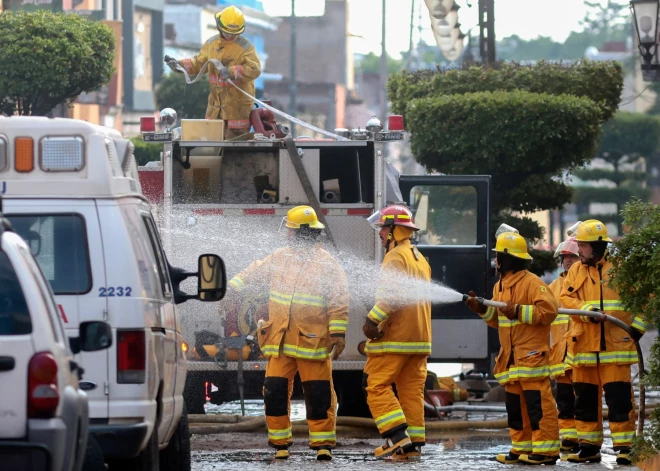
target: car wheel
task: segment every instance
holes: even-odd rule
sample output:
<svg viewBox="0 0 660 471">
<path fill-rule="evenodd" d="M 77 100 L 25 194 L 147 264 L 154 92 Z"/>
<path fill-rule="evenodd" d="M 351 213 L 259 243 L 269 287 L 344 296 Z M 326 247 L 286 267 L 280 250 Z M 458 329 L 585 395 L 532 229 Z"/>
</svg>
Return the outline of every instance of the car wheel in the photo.
<svg viewBox="0 0 660 471">
<path fill-rule="evenodd" d="M 165 449 L 160 452 L 161 471 L 191 471 L 190 436 L 188 424 L 188 417 L 185 403 L 183 409 L 177 428 L 172 436 L 168 445 Z"/>
<path fill-rule="evenodd" d="M 158 429 L 156 424 L 149 440 L 147 447 L 135 458 L 124 460 L 113 460 L 108 463 L 110 471 L 159 471 Z"/>
<path fill-rule="evenodd" d="M 90 434 L 88 438 L 82 469 L 82 471 L 105 471 L 105 466 L 103 452 L 100 446 L 93 436 Z"/>
</svg>

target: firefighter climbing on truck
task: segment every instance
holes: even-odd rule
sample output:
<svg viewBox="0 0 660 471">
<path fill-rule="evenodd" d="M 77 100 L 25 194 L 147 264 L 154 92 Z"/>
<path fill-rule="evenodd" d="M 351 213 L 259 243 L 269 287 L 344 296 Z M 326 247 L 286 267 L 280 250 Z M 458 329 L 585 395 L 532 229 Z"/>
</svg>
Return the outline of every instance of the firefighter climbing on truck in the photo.
<svg viewBox="0 0 660 471">
<path fill-rule="evenodd" d="M 183 67 L 188 74 L 198 74 L 208 62 L 208 77 L 211 89 L 206 112 L 206 119 L 223 119 L 225 128 L 224 133 L 225 138 L 237 137 L 250 131 L 250 114 L 254 105 L 253 100 L 232 85 L 229 79 L 250 96 L 255 96 L 254 80 L 261 75 L 261 65 L 255 47 L 242 34 L 245 30 L 245 19 L 241 10 L 232 5 L 215 14 L 216 25 L 219 33 L 206 41 L 196 56 L 179 60 L 166 56 L 165 61 L 173 71 L 180 72 L 178 66 Z M 216 67 L 212 60 L 222 62 L 222 68 Z"/>
</svg>

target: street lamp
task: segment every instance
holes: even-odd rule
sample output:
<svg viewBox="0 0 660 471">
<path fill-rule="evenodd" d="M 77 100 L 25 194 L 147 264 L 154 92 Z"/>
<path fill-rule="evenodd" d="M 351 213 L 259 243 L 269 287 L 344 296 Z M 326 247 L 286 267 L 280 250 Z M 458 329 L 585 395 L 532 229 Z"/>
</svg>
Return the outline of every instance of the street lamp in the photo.
<svg viewBox="0 0 660 471">
<path fill-rule="evenodd" d="M 658 45 L 658 19 L 660 4 L 660 0 L 631 0 L 630 5 L 637 35 L 639 49 L 643 60 L 642 69 L 649 69 L 658 68 L 658 64 L 653 64 L 653 60 L 657 53 Z"/>
</svg>

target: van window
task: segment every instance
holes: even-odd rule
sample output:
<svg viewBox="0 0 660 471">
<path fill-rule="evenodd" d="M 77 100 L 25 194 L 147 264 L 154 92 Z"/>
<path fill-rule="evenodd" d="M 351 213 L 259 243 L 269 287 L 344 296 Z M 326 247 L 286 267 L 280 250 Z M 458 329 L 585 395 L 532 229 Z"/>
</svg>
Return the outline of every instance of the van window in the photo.
<svg viewBox="0 0 660 471">
<path fill-rule="evenodd" d="M 171 290 L 167 268 L 166 259 L 162 250 L 158 233 L 152 218 L 143 214 L 142 218 L 148 233 L 154 256 L 156 258 L 158 267 L 158 273 L 163 294 L 167 296 L 171 296 Z"/>
<path fill-rule="evenodd" d="M 4 252 L 0 252 L 0 336 L 5 335 L 19 335 L 30 334 L 32 331 L 32 325 L 27 303 L 15 271 L 8 257 Z"/>
<path fill-rule="evenodd" d="M 44 275 L 49 281 L 55 295 L 77 295 L 84 294 L 90 291 L 92 287 L 92 280 L 88 249 L 88 245 L 84 219 L 80 214 L 54 214 L 42 215 L 36 214 L 7 216 L 13 225 L 16 232 L 26 241 L 38 263 Z"/>
</svg>

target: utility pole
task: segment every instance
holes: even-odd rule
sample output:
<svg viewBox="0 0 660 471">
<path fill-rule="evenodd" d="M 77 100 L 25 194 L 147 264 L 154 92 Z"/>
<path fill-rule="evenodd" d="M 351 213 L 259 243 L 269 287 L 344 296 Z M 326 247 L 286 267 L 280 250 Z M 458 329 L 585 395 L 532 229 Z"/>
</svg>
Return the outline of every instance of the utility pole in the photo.
<svg viewBox="0 0 660 471">
<path fill-rule="evenodd" d="M 496 61 L 495 39 L 494 16 L 494 0 L 479 0 L 479 4 L 478 8 L 479 12 L 480 40 L 480 55 L 483 62 L 490 65 Z"/>
<path fill-rule="evenodd" d="M 297 92 L 296 65 L 296 31 L 295 0 L 291 0 L 291 6 L 290 27 L 291 31 L 290 36 L 290 64 L 289 93 L 290 97 L 289 108 L 289 114 L 295 117 L 296 115 L 296 96 Z M 295 137 L 295 126 L 292 122 L 291 132 Z"/>
<path fill-rule="evenodd" d="M 382 33 L 381 46 L 380 71 L 380 97 L 381 103 L 380 118 L 382 123 L 386 123 L 388 109 L 387 102 L 387 91 L 386 93 L 388 75 L 386 43 L 386 0 L 382 0 Z"/>
</svg>

